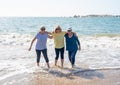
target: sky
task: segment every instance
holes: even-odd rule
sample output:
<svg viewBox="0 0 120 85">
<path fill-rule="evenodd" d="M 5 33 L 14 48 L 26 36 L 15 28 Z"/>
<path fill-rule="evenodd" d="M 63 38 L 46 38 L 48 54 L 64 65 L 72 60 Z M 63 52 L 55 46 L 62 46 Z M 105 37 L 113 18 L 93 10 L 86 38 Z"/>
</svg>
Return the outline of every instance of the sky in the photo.
<svg viewBox="0 0 120 85">
<path fill-rule="evenodd" d="M 47 17 L 51 17 L 55 16 L 54 17 L 58 16 L 59 17 L 64 16 L 62 17 L 67 16 L 81 15 L 98 14 L 98 15 L 105 14 L 116 15 L 120 15 L 120 0 L 0 0 L 0 17 L 5 16 L 34 16 Z"/>
</svg>

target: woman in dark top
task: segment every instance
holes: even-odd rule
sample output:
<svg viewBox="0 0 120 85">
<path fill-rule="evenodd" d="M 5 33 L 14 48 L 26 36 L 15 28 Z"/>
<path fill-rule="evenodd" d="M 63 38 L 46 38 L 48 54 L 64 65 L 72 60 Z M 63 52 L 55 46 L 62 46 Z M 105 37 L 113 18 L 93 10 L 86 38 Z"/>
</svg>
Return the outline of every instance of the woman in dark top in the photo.
<svg viewBox="0 0 120 85">
<path fill-rule="evenodd" d="M 77 52 L 78 48 L 80 51 L 81 49 L 80 43 L 77 36 L 73 33 L 71 28 L 70 27 L 67 31 L 69 32 L 65 35 L 66 43 L 66 49 L 68 52 L 69 59 L 71 63 L 73 69 L 75 62 L 75 56 Z"/>
</svg>

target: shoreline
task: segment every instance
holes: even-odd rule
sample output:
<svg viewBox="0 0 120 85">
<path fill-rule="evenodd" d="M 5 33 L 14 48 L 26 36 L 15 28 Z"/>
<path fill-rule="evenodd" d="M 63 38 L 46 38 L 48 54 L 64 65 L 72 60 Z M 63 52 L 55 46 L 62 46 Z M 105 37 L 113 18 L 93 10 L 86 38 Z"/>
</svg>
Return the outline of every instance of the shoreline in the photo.
<svg viewBox="0 0 120 85">
<path fill-rule="evenodd" d="M 0 65 L 1 65 L 0 72 L 1 79 L 0 81 L 0 85 L 49 85 L 47 84 L 56 85 L 105 85 L 119 85 L 120 83 L 120 66 L 119 62 L 120 48 L 120 37 L 117 36 L 113 37 L 101 36 L 103 37 L 91 36 L 80 36 L 79 38 L 81 42 L 82 49 L 79 53 L 78 51 L 76 57 L 76 65 L 80 66 L 83 70 L 78 71 L 73 73 L 71 73 L 71 69 L 68 68 L 70 66 L 67 53 L 65 50 L 65 64 L 66 68 L 64 70 L 60 69 L 55 69 L 49 72 L 48 72 L 44 69 L 35 71 L 31 70 L 35 65 L 36 61 L 35 59 L 36 55 L 34 50 L 34 46 L 31 52 L 28 52 L 28 48 L 32 37 L 32 35 L 25 34 L 25 35 L 16 34 L 12 34 L 0 35 L 1 37 L 1 42 L 0 40 L 1 47 L 0 52 L 1 50 Z M 47 47 L 48 45 L 48 55 L 51 62 L 50 62 L 53 66 L 55 54 L 54 51 L 54 44 L 53 40 L 48 40 Z M 41 61 L 42 67 L 46 66 L 42 55 Z M 6 53 L 6 49 L 10 49 L 8 50 L 6 55 Z M 60 61 L 58 64 L 60 65 Z"/>
<path fill-rule="evenodd" d="M 61 69 L 58 70 L 54 72 L 51 71 L 47 72 L 43 72 L 38 70 L 38 71 L 32 73 L 28 73 L 18 74 L 7 78 L 1 81 L 0 81 L 1 83 L 0 84 L 3 85 L 48 85 L 48 83 L 52 85 L 80 85 L 80 84 L 83 85 L 119 85 L 120 83 L 120 69 L 114 69 L 110 70 L 112 69 L 106 70 L 94 70 L 82 71 L 75 73 L 72 74 L 66 73 L 65 73 L 62 68 L 60 73 L 60 71 L 59 70 Z M 73 71 L 69 72 L 71 73 Z M 70 75 L 67 75 L 68 74 Z"/>
</svg>

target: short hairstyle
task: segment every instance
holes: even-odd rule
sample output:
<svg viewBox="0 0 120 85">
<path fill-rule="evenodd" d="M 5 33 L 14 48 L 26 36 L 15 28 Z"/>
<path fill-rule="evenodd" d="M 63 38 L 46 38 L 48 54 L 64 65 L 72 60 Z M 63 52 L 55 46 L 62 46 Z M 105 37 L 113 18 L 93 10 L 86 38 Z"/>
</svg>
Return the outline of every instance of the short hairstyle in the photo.
<svg viewBox="0 0 120 85">
<path fill-rule="evenodd" d="M 40 29 L 41 30 L 46 30 L 45 26 L 41 26 Z"/>
</svg>

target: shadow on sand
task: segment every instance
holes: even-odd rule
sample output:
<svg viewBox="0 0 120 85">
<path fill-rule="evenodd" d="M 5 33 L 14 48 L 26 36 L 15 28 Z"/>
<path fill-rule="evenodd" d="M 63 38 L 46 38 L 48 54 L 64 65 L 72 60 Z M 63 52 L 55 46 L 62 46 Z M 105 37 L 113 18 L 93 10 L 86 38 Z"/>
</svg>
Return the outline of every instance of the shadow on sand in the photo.
<svg viewBox="0 0 120 85">
<path fill-rule="evenodd" d="M 77 67 L 77 68 L 72 69 L 68 68 L 61 68 L 61 70 L 50 70 L 48 73 L 54 76 L 59 77 L 64 77 L 68 79 L 74 79 L 74 77 L 80 77 L 88 79 L 92 79 L 96 77 L 102 79 L 104 79 L 104 75 L 102 73 L 98 72 L 96 71 L 98 70 L 86 69 L 85 69 Z M 66 71 L 68 72 L 65 72 Z"/>
</svg>

